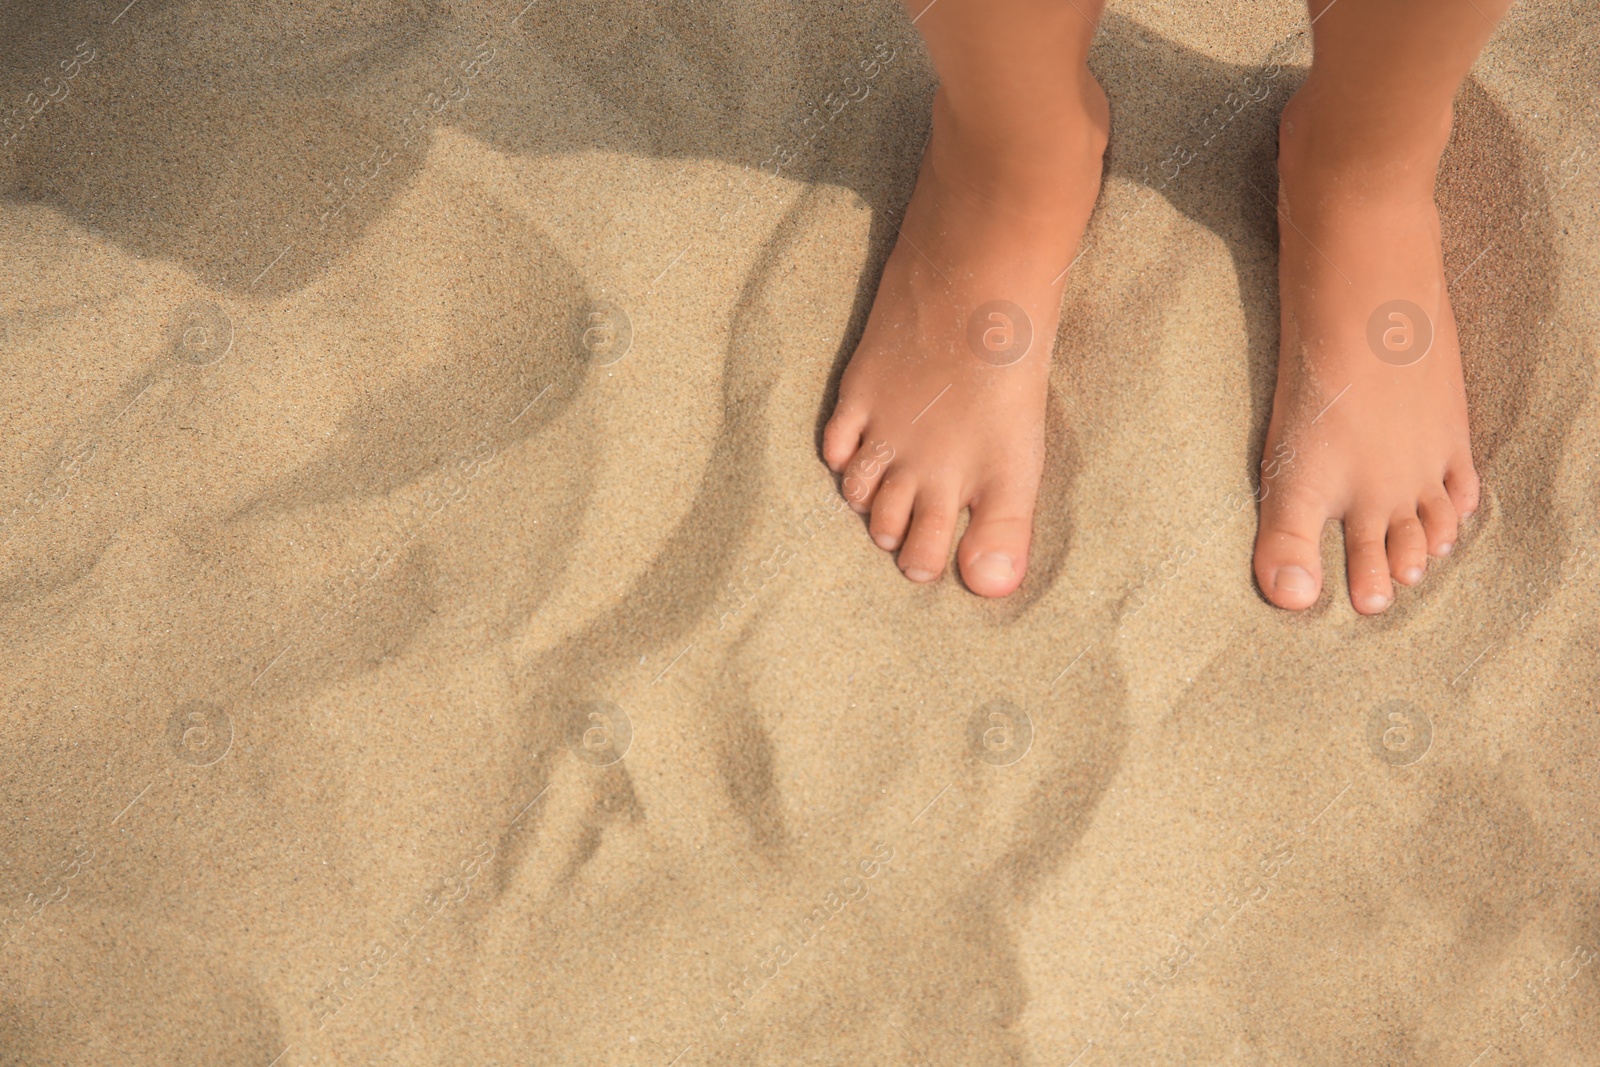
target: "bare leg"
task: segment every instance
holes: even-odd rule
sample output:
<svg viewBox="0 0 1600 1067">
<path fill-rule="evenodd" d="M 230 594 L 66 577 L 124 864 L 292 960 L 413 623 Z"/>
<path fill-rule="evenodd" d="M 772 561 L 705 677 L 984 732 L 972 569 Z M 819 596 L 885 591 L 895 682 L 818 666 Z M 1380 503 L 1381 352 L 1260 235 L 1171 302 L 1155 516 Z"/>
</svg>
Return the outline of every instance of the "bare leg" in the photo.
<svg viewBox="0 0 1600 1067">
<path fill-rule="evenodd" d="M 1455 543 L 1458 520 L 1478 507 L 1479 480 L 1472 463 L 1457 334 L 1446 291 L 1434 190 L 1438 161 L 1450 134 L 1453 96 L 1511 0 L 1313 0 L 1315 57 L 1308 81 L 1285 108 L 1280 125 L 1280 284 L 1282 332 L 1278 378 L 1264 466 L 1273 476 L 1263 497 L 1254 564 L 1259 588 L 1277 606 L 1298 610 L 1315 603 L 1321 590 L 1320 537 L 1327 519 L 1343 520 L 1352 604 L 1364 615 L 1384 611 L 1393 600 L 1392 580 L 1410 585 L 1422 580 L 1428 556 L 1445 556 Z"/>
<path fill-rule="evenodd" d="M 1035 502 L 1043 458 L 1043 424 L 1049 362 L 1065 275 L 1096 197 L 1110 121 L 1105 97 L 1084 63 L 1103 0 L 909 0 L 942 81 L 934 102 L 933 131 L 897 244 L 888 261 L 865 332 L 842 380 L 838 404 L 824 433 L 824 459 L 844 477 L 844 493 L 858 512 L 871 515 L 871 537 L 886 551 L 899 550 L 899 568 L 914 581 L 932 581 L 944 572 L 959 512 L 970 505 L 972 518 L 957 555 L 967 586 L 984 596 L 1008 596 L 1026 571 Z"/>
</svg>

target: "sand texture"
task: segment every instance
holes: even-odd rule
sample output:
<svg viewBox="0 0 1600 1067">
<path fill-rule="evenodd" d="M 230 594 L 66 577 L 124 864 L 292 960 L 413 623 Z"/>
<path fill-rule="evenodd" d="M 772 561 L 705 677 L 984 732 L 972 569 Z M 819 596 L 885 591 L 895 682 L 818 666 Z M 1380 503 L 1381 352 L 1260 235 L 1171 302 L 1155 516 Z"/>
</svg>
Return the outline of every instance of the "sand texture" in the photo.
<svg viewBox="0 0 1600 1067">
<path fill-rule="evenodd" d="M 840 505 L 817 440 L 912 185 L 935 78 L 913 25 L 890 3 L 217 3 L 4 4 L 0 176 L 0 924 L 0 1064 L 307 1065 L 1433 1065 L 1600 1064 L 1600 611 L 1600 426 L 1595 325 L 1600 303 L 1600 18 L 1591 4 L 1535 0 L 1512 11 L 1464 88 L 1439 190 L 1485 501 L 1452 556 L 1381 618 L 1359 619 L 1347 602 L 1338 527 L 1328 528 L 1324 600 L 1301 617 L 1270 608 L 1250 581 L 1254 481 L 1277 355 L 1274 123 L 1310 58 L 1297 4 L 1114 3 L 1091 58 L 1114 103 L 1107 182 L 1065 299 L 1033 568 L 1019 596 L 986 603 L 953 580 L 913 587 Z"/>
</svg>

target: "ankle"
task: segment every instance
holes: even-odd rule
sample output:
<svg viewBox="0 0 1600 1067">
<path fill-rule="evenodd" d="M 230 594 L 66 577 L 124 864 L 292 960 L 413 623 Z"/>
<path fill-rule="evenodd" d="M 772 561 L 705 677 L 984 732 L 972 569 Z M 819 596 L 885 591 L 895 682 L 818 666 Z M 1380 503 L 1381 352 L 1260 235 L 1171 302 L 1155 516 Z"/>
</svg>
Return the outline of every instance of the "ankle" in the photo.
<svg viewBox="0 0 1600 1067">
<path fill-rule="evenodd" d="M 1059 197 L 1063 180 L 1097 179 L 1109 137 L 1109 103 L 1098 83 L 1084 66 L 1080 77 L 1066 79 L 1053 90 L 1014 107 L 994 108 L 978 113 L 957 106 L 941 88 L 934 101 L 933 118 L 934 131 L 929 147 L 929 160 L 940 178 L 983 198 L 1005 197 L 1019 207 Z"/>
<path fill-rule="evenodd" d="M 1281 181 L 1291 186 L 1315 181 L 1365 197 L 1377 192 L 1432 201 L 1438 164 L 1450 135 L 1453 115 L 1451 106 L 1374 106 L 1309 81 L 1286 105 L 1280 119 L 1278 166 Z"/>
</svg>

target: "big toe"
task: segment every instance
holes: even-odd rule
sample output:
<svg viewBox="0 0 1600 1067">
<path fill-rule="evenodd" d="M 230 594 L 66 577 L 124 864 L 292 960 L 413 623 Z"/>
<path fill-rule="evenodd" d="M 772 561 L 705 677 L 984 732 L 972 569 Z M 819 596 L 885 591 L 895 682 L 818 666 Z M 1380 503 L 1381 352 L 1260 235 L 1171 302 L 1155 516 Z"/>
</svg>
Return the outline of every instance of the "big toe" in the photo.
<svg viewBox="0 0 1600 1067">
<path fill-rule="evenodd" d="M 1004 597 L 1016 590 L 1025 575 L 1031 538 L 1035 494 L 1018 489 L 1007 489 L 984 495 L 972 502 L 970 522 L 959 547 L 958 559 L 962 577 L 969 590 L 986 597 Z"/>
<path fill-rule="evenodd" d="M 1322 502 L 1310 496 L 1282 491 L 1268 494 L 1263 500 L 1254 556 L 1254 568 L 1259 588 L 1269 601 L 1280 608 L 1299 611 L 1312 606 L 1320 595 L 1322 584 L 1320 540 L 1328 514 Z"/>
</svg>

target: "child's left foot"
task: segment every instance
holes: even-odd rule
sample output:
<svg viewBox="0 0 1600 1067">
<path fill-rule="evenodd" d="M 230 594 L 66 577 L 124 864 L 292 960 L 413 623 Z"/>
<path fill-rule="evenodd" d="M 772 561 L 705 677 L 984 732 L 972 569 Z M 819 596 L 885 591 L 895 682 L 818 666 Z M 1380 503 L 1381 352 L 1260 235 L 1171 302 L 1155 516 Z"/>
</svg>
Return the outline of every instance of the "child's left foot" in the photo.
<svg viewBox="0 0 1600 1067">
<path fill-rule="evenodd" d="M 1457 539 L 1457 523 L 1477 507 L 1479 482 L 1472 460 L 1456 330 L 1447 296 L 1434 191 L 1436 168 L 1451 126 L 1448 110 L 1424 136 L 1375 142 L 1351 131 L 1336 102 L 1320 115 L 1315 96 L 1304 91 L 1286 106 L 1280 131 L 1280 289 L 1282 332 L 1278 377 L 1262 475 L 1263 489 L 1253 568 L 1261 590 L 1276 606 L 1298 610 L 1315 604 L 1322 587 L 1320 539 L 1325 521 L 1335 517 L 1344 523 L 1350 598 L 1360 614 L 1380 613 L 1394 601 L 1393 581 L 1412 586 L 1422 579 L 1428 556 L 1444 557 Z"/>
</svg>

